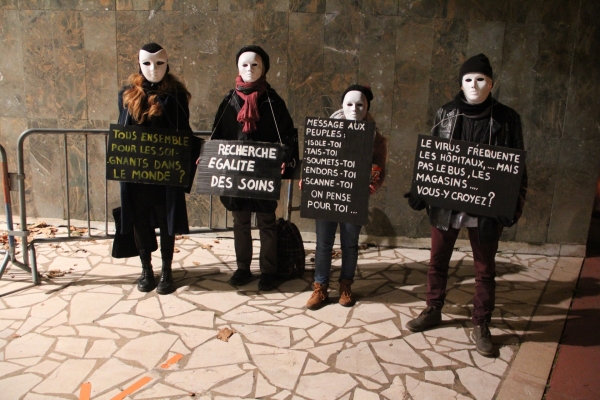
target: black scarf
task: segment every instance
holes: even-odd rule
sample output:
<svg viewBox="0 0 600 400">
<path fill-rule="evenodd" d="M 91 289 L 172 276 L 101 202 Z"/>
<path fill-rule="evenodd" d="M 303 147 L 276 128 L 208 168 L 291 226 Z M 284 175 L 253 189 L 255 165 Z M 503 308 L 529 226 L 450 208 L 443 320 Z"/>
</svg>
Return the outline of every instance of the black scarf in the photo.
<svg viewBox="0 0 600 400">
<path fill-rule="evenodd" d="M 485 101 L 479 104 L 469 104 L 466 100 L 463 92 L 461 91 L 455 96 L 454 101 L 460 112 L 468 116 L 472 117 L 480 115 L 484 113 L 491 107 L 493 103 L 493 99 L 491 93 L 488 96 Z"/>
</svg>

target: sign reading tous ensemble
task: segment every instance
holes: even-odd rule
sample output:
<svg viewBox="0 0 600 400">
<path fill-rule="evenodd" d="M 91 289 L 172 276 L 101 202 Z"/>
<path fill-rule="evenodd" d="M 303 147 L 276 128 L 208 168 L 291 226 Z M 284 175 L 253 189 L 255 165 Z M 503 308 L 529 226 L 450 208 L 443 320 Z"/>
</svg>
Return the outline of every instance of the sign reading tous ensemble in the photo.
<svg viewBox="0 0 600 400">
<path fill-rule="evenodd" d="M 170 130 L 138 126 L 126 126 L 111 124 L 108 139 L 106 174 L 106 179 L 111 180 L 175 186 L 188 186 L 190 179 L 189 175 L 190 167 L 192 132 Z"/>
<path fill-rule="evenodd" d="M 362 225 L 368 222 L 369 186 L 371 179 L 372 154 L 375 126 L 374 122 L 307 117 L 305 125 L 304 154 L 302 169 L 301 217 Z"/>
<path fill-rule="evenodd" d="M 493 217 L 513 217 L 515 211 L 525 164 L 526 151 L 508 148 L 440 138 L 419 134 L 411 189 L 411 193 L 421 198 L 432 206 L 461 211 L 477 215 Z"/>
<path fill-rule="evenodd" d="M 281 166 L 283 162 L 283 145 L 272 143 L 249 141 L 210 140 L 204 143 L 201 151 L 196 180 L 196 193 L 273 200 L 279 200 L 281 183 Z"/>
</svg>

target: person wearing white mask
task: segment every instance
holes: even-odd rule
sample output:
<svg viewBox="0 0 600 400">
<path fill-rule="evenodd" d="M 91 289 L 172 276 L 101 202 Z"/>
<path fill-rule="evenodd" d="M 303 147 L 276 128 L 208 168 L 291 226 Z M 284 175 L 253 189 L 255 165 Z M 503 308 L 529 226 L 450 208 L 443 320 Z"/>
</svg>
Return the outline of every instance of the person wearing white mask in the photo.
<svg viewBox="0 0 600 400">
<path fill-rule="evenodd" d="M 494 218 L 468 214 L 463 212 L 430 206 L 429 213 L 431 228 L 431 254 L 427 278 L 426 309 L 416 318 L 407 323 L 406 327 L 415 333 L 440 325 L 442 319 L 441 312 L 444 305 L 449 264 L 457 237 L 462 226 L 467 228 L 472 249 L 476 279 L 471 320 L 474 326 L 473 333 L 477 351 L 484 356 L 491 357 L 496 355 L 489 327 L 492 313 L 495 307 L 495 256 L 503 227 L 509 227 L 515 224 L 521 215 L 524 205 L 527 188 L 527 175 L 524 171 L 515 213 L 512 218 L 500 217 Z M 439 137 L 517 149 L 524 149 L 520 117 L 516 111 L 500 103 L 492 97 L 493 74 L 489 59 L 482 53 L 470 58 L 461 66 L 459 79 L 461 90 L 452 101 L 444 105 L 437 111 L 431 135 Z M 409 204 L 414 210 L 421 210 L 428 207 L 424 200 L 407 193 Z"/>
<path fill-rule="evenodd" d="M 121 204 L 121 234 L 125 235 L 133 229 L 135 242 L 142 264 L 142 273 L 137 283 L 138 291 L 148 292 L 156 288 L 159 294 L 168 294 L 174 290 L 172 271 L 171 267 L 174 250 L 175 235 L 189 233 L 189 229 L 185 197 L 186 188 L 164 185 L 127 182 L 120 182 Z M 139 72 L 128 77 L 128 84 L 118 93 L 119 124 L 169 129 L 177 131 L 190 131 L 188 102 L 192 98 L 184 85 L 169 72 L 167 51 L 155 43 L 148 43 L 141 48 L 138 55 Z M 157 249 L 155 230 L 160 227 L 162 269 L 159 283 L 156 282 L 151 261 L 151 253 Z"/>
<path fill-rule="evenodd" d="M 260 46 L 248 45 L 241 48 L 236 55 L 236 62 L 238 70 L 235 89 L 230 90 L 221 103 L 215 116 L 211 139 L 230 140 L 245 140 L 285 144 L 284 164 L 288 164 L 297 134 L 291 117 L 284 101 L 268 83 L 266 75 L 270 67 L 270 60 L 268 55 Z M 252 280 L 251 265 L 253 249 L 251 231 L 251 215 L 255 212 L 261 245 L 259 258 L 260 274 L 258 289 L 265 291 L 276 289 L 277 255 L 277 235 L 275 211 L 277 207 L 277 201 L 237 197 L 221 196 L 221 201 L 227 210 L 232 212 L 234 220 L 234 240 L 237 268 L 229 282 L 235 286 L 244 286 Z"/>
<path fill-rule="evenodd" d="M 332 253 L 337 227 L 340 226 L 340 238 L 342 253 L 342 263 L 339 281 L 339 304 L 346 307 L 350 307 L 355 303 L 351 288 L 354 280 L 358 257 L 358 244 L 359 236 L 362 226 L 349 223 L 340 223 L 322 220 L 315 220 L 317 240 L 315 256 L 315 273 L 312 294 L 305 306 L 310 309 L 318 309 L 328 301 L 328 292 L 332 259 Z M 373 99 L 373 94 L 370 88 L 362 85 L 351 85 L 344 92 L 342 96 L 342 108 L 333 113 L 330 118 L 339 119 L 375 121 L 369 112 L 370 104 Z M 387 158 L 387 140 L 376 128 L 372 156 L 373 172 L 369 190 L 372 195 L 382 186 L 385 178 L 385 170 Z"/>
</svg>

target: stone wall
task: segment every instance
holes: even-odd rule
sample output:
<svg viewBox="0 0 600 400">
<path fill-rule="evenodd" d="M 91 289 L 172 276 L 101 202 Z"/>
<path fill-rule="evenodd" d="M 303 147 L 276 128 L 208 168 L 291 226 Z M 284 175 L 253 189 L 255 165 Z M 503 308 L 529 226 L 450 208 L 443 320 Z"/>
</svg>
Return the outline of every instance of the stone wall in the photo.
<svg viewBox="0 0 600 400">
<path fill-rule="evenodd" d="M 305 116 L 327 116 L 340 105 L 340 93 L 351 83 L 371 84 L 376 97 L 371 110 L 390 145 L 387 184 L 371 198 L 371 221 L 362 232 L 371 236 L 428 237 L 429 227 L 426 214 L 411 211 L 401 196 L 409 189 L 417 135 L 429 132 L 435 110 L 458 92 L 457 73 L 463 60 L 482 51 L 489 56 L 494 69 L 494 96 L 521 113 L 528 159 L 530 186 L 524 216 L 515 227 L 505 230 L 503 240 L 533 243 L 585 243 L 592 208 L 600 158 L 600 100 L 594 93 L 600 85 L 600 33 L 597 22 L 600 6 L 597 0 L 91 0 L 1 0 L 0 9 L 0 142 L 8 151 L 11 169 L 15 170 L 17 137 L 28 128 L 104 128 L 117 119 L 117 90 L 136 69 L 137 50 L 145 43 L 155 40 L 168 50 L 171 71 L 183 79 L 193 96 L 190 109 L 193 128 L 209 130 L 220 99 L 232 87 L 236 76 L 235 53 L 241 46 L 252 43 L 262 45 L 271 56 L 270 84 L 283 96 L 300 132 Z M 66 180 L 69 184 L 71 217 L 82 218 L 85 211 L 84 138 L 75 137 L 35 136 L 24 142 L 29 216 L 65 217 Z M 103 137 L 89 138 L 91 210 L 93 219 L 104 220 Z M 192 194 L 188 200 L 192 225 L 207 225 L 208 198 Z M 118 184 L 108 182 L 109 208 L 118 204 Z M 294 214 L 294 219 L 305 232 L 313 231 L 313 223 Z M 223 210 L 217 204 L 216 226 L 224 225 Z M 62 169 L 65 145 L 68 149 L 68 177 Z M 294 204 L 300 202 L 296 189 Z"/>
</svg>

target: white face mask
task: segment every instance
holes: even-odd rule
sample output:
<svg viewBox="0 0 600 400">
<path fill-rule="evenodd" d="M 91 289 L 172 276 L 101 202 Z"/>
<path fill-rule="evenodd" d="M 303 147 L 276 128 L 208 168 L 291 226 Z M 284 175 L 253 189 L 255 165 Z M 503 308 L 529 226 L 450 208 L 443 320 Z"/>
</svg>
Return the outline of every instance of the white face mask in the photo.
<svg viewBox="0 0 600 400">
<path fill-rule="evenodd" d="M 464 75 L 462 79 L 462 89 L 468 104 L 479 104 L 486 100 L 491 91 L 493 83 L 492 79 L 481 73 L 470 73 Z"/>
<path fill-rule="evenodd" d="M 166 49 L 162 49 L 155 53 L 150 53 L 144 50 L 140 50 L 139 55 L 139 60 L 140 68 L 144 77 L 150 82 L 155 83 L 162 81 L 167 71 L 167 63 L 168 61 Z"/>
<path fill-rule="evenodd" d="M 239 74 L 242 78 L 244 82 L 249 83 L 255 82 L 262 76 L 263 70 L 263 62 L 261 57 L 257 53 L 251 52 L 245 52 L 240 55 L 238 62 L 238 68 Z"/>
<path fill-rule="evenodd" d="M 343 111 L 346 119 L 351 120 L 363 120 L 367 113 L 368 104 L 366 98 L 362 92 L 358 91 L 349 91 L 345 96 L 343 100 Z"/>
</svg>

